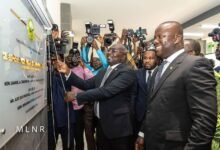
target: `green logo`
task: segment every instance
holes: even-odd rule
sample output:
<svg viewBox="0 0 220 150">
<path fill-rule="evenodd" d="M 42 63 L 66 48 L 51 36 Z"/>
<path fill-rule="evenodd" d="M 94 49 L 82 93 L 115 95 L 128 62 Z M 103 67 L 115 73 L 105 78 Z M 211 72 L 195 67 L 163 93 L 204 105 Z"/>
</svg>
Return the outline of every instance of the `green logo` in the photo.
<svg viewBox="0 0 220 150">
<path fill-rule="evenodd" d="M 35 34 L 34 30 L 35 32 L 33 23 L 32 19 L 28 19 L 27 26 L 27 31 L 29 40 L 34 41 L 36 37 Z"/>
</svg>

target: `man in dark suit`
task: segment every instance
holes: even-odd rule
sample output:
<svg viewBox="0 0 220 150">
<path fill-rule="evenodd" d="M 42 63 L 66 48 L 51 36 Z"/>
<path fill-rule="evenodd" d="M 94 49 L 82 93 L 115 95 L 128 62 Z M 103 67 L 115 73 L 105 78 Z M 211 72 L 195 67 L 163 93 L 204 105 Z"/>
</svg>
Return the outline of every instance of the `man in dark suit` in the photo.
<svg viewBox="0 0 220 150">
<path fill-rule="evenodd" d="M 48 103 L 48 109 L 49 107 L 48 114 L 48 150 L 55 150 L 59 134 L 61 135 L 62 142 L 62 146 L 63 150 L 74 150 L 74 138 L 73 138 L 75 134 L 74 131 L 76 121 L 75 114 L 72 103 L 64 101 L 64 97 L 65 93 L 63 85 L 63 81 L 65 81 L 65 77 L 64 76 L 60 76 L 59 72 L 57 70 L 57 62 L 58 60 L 63 61 L 64 59 L 64 55 L 62 54 L 52 54 L 51 57 L 51 64 L 53 65 L 53 69 L 51 73 L 51 87 L 50 91 L 48 91 L 49 96 Z"/>
<path fill-rule="evenodd" d="M 140 150 L 143 146 L 144 142 L 147 150 L 211 150 L 211 143 L 215 130 L 217 118 L 216 116 L 217 112 L 216 83 L 213 73 L 213 69 L 207 59 L 194 56 L 190 56 L 184 53 L 183 45 L 183 30 L 180 24 L 174 21 L 163 22 L 156 30 L 154 42 L 156 49 L 157 55 L 163 59 L 163 61 L 159 67 L 156 75 L 152 93 L 148 103 L 146 117 L 141 129 L 144 134 L 144 137 L 139 137 L 136 142 L 136 150 Z"/>
<path fill-rule="evenodd" d="M 137 87 L 135 99 L 134 104 L 135 102 L 135 135 L 137 138 L 137 133 L 139 132 L 141 124 L 143 120 L 145 115 L 146 107 L 147 100 L 149 96 L 149 89 L 151 82 L 152 76 L 155 72 L 155 68 L 158 64 L 158 57 L 156 56 L 156 52 L 154 48 L 152 47 L 145 51 L 143 55 L 143 68 L 139 69 L 136 72 L 137 82 Z"/>
<path fill-rule="evenodd" d="M 70 92 L 67 93 L 66 98 L 67 101 L 72 100 L 75 96 L 79 105 L 89 102 L 95 102 L 94 107 L 96 115 L 98 119 L 97 136 L 99 150 L 128 150 L 133 148 L 132 139 L 132 135 L 133 131 L 132 127 L 131 108 L 131 91 L 133 87 L 136 77 L 134 72 L 126 65 L 125 65 L 127 53 L 127 49 L 121 44 L 116 44 L 107 50 L 107 56 L 108 62 L 110 66 L 106 69 L 101 71 L 94 77 L 90 79 L 85 81 L 80 79 L 74 74 L 69 72 L 68 68 L 64 64 L 60 64 L 60 71 L 65 73 L 68 77 L 67 84 L 73 85 L 87 91 L 77 94 Z"/>
</svg>

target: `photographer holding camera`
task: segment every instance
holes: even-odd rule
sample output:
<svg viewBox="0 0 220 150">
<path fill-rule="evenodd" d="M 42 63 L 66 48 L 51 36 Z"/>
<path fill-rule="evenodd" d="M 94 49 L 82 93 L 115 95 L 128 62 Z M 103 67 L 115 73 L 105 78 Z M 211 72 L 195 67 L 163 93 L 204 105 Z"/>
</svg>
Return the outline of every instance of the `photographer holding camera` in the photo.
<svg viewBox="0 0 220 150">
<path fill-rule="evenodd" d="M 133 50 L 129 50 L 129 52 L 128 54 L 127 52 L 127 62 L 126 62 L 132 69 L 136 70 L 137 68 L 136 63 L 135 65 L 135 60 L 133 58 L 131 54 L 133 53 L 130 53 L 132 51 L 133 51 L 135 56 L 136 47 L 136 43 L 134 44 L 134 48 Z M 123 44 L 125 47 L 129 49 L 127 45 L 127 43 L 128 39 L 127 39 L 129 35 L 132 35 L 128 33 L 130 33 L 127 29 L 123 29 L 122 32 L 121 39 L 120 37 L 119 42 Z"/>
<path fill-rule="evenodd" d="M 87 42 L 86 37 L 82 37 L 81 42 L 81 57 L 86 67 L 91 71 L 92 71 L 92 72 L 95 76 L 101 69 L 106 68 L 108 67 L 108 63 L 104 53 L 101 49 L 102 48 L 99 48 L 97 43 L 96 40 L 93 40 L 92 44 L 91 42 L 91 47 Z M 89 52 L 90 48 L 95 49 L 96 51 L 97 56 L 98 54 L 98 58 L 96 57 L 91 57 L 90 62 L 89 59 Z M 101 38 L 99 35 L 99 39 Z"/>
<path fill-rule="evenodd" d="M 219 122 L 220 118 L 220 66 L 218 66 L 214 68 L 214 72 L 215 78 L 217 82 L 217 85 L 216 89 L 217 93 L 218 109 L 218 120 L 216 128 L 216 130 L 214 138 L 212 142 L 212 150 L 219 150 L 220 146 L 219 136 L 220 128 L 220 120 Z M 211 37 L 212 37 L 213 42 L 217 42 L 218 43 L 216 47 L 215 56 L 218 61 L 220 61 L 220 28 L 216 28 L 215 27 L 212 32 L 207 35 Z M 220 27 L 220 23 L 219 22 L 219 27 Z"/>
<path fill-rule="evenodd" d="M 76 150 L 84 150 L 84 141 L 83 134 L 85 129 L 85 135 L 87 143 L 87 149 L 90 150 L 95 150 L 96 148 L 96 144 L 94 134 L 95 130 L 94 119 L 94 110 L 93 103 L 89 103 L 82 105 L 78 105 L 77 101 L 73 100 L 72 102 L 73 106 L 74 111 L 75 109 L 76 115 L 76 116 L 75 137 L 74 137 L 76 144 Z M 69 63 L 68 62 L 68 67 L 72 69 L 70 70 L 80 78 L 84 80 L 90 79 L 90 78 L 94 76 L 91 71 L 87 68 L 86 68 L 81 59 L 79 50 L 78 49 L 78 43 L 73 42 L 73 44 L 72 48 L 69 52 L 67 59 Z M 74 86 L 71 86 L 71 91 L 78 93 L 82 92 L 83 91 Z"/>
<path fill-rule="evenodd" d="M 50 34 L 48 37 L 48 43 L 49 45 L 47 46 L 50 46 L 50 53 L 49 51 L 50 55 L 52 53 L 56 53 L 56 52 L 60 54 L 64 54 L 66 51 L 66 46 L 69 42 L 67 38 L 68 33 L 67 33 L 63 30 L 61 33 L 61 38 L 59 38 L 59 31 L 58 26 L 57 24 L 53 24 L 52 27 L 51 31 L 52 30 L 51 36 Z"/>
</svg>

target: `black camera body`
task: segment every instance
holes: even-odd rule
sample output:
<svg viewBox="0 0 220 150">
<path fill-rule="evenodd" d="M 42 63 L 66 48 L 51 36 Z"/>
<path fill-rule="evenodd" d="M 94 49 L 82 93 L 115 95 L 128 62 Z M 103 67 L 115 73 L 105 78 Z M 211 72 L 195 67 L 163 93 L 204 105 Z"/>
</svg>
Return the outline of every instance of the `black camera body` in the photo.
<svg viewBox="0 0 220 150">
<path fill-rule="evenodd" d="M 116 36 L 114 32 L 115 28 L 114 25 L 113 20 L 108 20 L 107 22 L 109 26 L 109 31 L 110 29 L 111 33 L 107 34 L 104 35 L 104 46 L 108 46 L 112 45 L 113 41 L 115 40 L 115 36 Z"/>
<path fill-rule="evenodd" d="M 128 29 L 127 32 L 127 36 L 131 38 L 134 36 L 134 30 L 132 29 Z"/>
<path fill-rule="evenodd" d="M 140 41 L 146 40 L 145 34 L 146 36 L 147 34 L 147 30 L 146 29 L 142 29 L 140 26 L 138 30 L 136 30 L 135 35 Z"/>
<path fill-rule="evenodd" d="M 69 42 L 68 39 L 62 38 L 53 39 L 51 34 L 50 36 L 49 34 L 48 38 L 48 42 L 49 46 L 48 44 L 48 49 L 50 49 L 50 53 L 52 54 L 56 54 L 56 52 L 59 54 L 64 54 L 66 51 L 66 46 Z"/>
<path fill-rule="evenodd" d="M 85 24 L 86 30 L 87 36 L 88 34 L 87 38 L 87 42 L 90 46 L 91 45 L 95 37 L 99 35 L 100 33 L 100 25 L 94 24 L 93 24 L 90 22 L 89 22 Z"/>
<path fill-rule="evenodd" d="M 72 44 L 72 48 L 69 50 L 69 54 L 66 58 L 66 62 L 69 67 L 71 68 L 75 66 L 78 66 L 80 58 L 80 53 L 78 49 L 78 43 L 77 42 L 73 42 Z"/>
<path fill-rule="evenodd" d="M 220 42 L 220 22 L 219 24 L 219 28 L 212 29 L 214 30 L 212 32 L 207 35 L 210 37 L 212 37 L 212 40 L 215 42 Z"/>
<path fill-rule="evenodd" d="M 70 42 L 66 39 L 58 38 L 54 40 L 55 42 L 56 49 L 58 53 L 63 54 L 66 52 L 66 45 Z"/>
<path fill-rule="evenodd" d="M 104 37 L 104 46 L 108 46 L 112 45 L 113 42 L 115 38 L 114 37 L 115 34 L 113 33 L 109 33 L 111 34 L 105 34 Z"/>
</svg>

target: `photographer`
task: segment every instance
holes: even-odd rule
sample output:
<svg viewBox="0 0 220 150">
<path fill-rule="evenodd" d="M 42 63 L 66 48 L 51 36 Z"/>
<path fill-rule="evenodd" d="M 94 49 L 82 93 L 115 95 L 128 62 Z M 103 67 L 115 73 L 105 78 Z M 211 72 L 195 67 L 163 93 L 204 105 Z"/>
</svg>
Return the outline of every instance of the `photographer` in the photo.
<svg viewBox="0 0 220 150">
<path fill-rule="evenodd" d="M 66 50 L 66 44 L 68 44 L 68 41 L 66 32 L 64 31 L 61 32 L 61 38 L 59 38 L 59 30 L 57 25 L 55 24 L 53 24 L 52 27 L 52 31 L 51 35 L 48 36 L 48 46 L 50 46 L 49 49 L 50 47 L 50 52 L 48 53 L 56 53 L 56 50 L 59 54 L 60 53 L 64 54 Z"/>
<path fill-rule="evenodd" d="M 76 146 L 76 150 L 83 150 L 84 148 L 84 144 L 83 133 L 85 129 L 85 131 L 86 138 L 88 149 L 89 150 L 95 150 L 96 148 L 94 134 L 95 130 L 94 123 L 94 112 L 93 103 L 88 103 L 84 105 L 78 105 L 77 101 L 75 100 L 72 101 L 73 106 L 73 110 L 74 109 L 76 113 L 76 117 L 75 136 Z M 87 68 L 84 65 L 80 57 L 80 53 L 78 49 L 77 48 L 72 48 L 69 52 L 67 59 L 69 63 L 68 64 L 69 68 L 71 68 L 71 71 L 79 77 L 84 80 L 90 79 L 93 75 L 91 71 Z M 74 86 L 72 86 L 71 89 L 72 92 L 79 93 L 83 91 Z"/>
<path fill-rule="evenodd" d="M 216 59 L 220 61 L 220 43 L 218 43 L 215 53 Z M 220 73 L 220 66 L 218 66 L 214 68 L 215 71 L 219 73 Z"/>
<path fill-rule="evenodd" d="M 217 93 L 218 109 L 218 121 L 215 134 L 214 138 L 212 142 L 212 150 L 218 150 L 220 147 L 219 135 L 220 129 L 219 118 L 220 120 L 220 66 L 218 66 L 214 68 L 214 72 L 215 78 L 217 82 L 217 86 L 216 89 Z M 220 44 L 218 43 L 215 53 L 216 58 L 219 62 L 220 60 Z"/>
<path fill-rule="evenodd" d="M 123 29 L 122 32 L 121 39 L 120 37 L 119 42 L 123 44 L 125 47 L 129 47 L 127 46 L 128 30 L 127 29 Z M 137 69 L 137 67 L 133 58 L 131 57 L 133 56 L 129 53 L 127 53 L 127 62 L 126 62 L 130 67 L 131 68 L 135 70 Z M 136 49 L 136 44 L 134 44 L 134 50 L 133 50 L 135 53 Z"/>
<path fill-rule="evenodd" d="M 83 37 L 81 40 L 81 56 L 84 63 L 87 68 L 95 75 L 103 68 L 107 68 L 108 67 L 108 63 L 104 53 L 98 46 L 96 40 L 93 40 L 91 47 L 93 49 L 95 49 L 98 56 L 98 58 L 96 57 L 92 57 L 89 63 L 89 57 L 88 59 L 90 47 L 87 43 L 86 41 L 86 37 Z"/>
<path fill-rule="evenodd" d="M 62 82 L 65 81 L 64 76 L 60 76 L 59 72 L 57 70 L 57 57 L 59 61 L 63 61 L 64 57 L 64 55 L 59 53 L 56 57 L 56 54 L 52 54 L 51 57 L 51 62 L 54 69 L 51 73 L 51 79 L 52 83 L 51 84 L 51 88 L 49 92 L 51 96 L 51 110 L 48 111 L 48 149 L 51 150 L 55 150 L 56 148 L 56 142 L 58 138 L 59 133 L 61 135 L 63 150 L 73 150 L 74 148 L 74 143 L 73 139 L 74 135 L 75 117 L 75 113 L 73 109 L 72 108 L 72 103 L 68 103 L 64 101 L 64 95 L 65 91 Z M 68 142 L 70 142 L 69 145 L 69 149 L 68 146 Z M 69 117 L 68 114 L 68 110 L 69 112 Z M 70 127 L 68 130 L 68 126 Z M 67 124 L 70 123 L 69 125 Z M 67 138 L 69 137 L 70 139 Z"/>
</svg>

